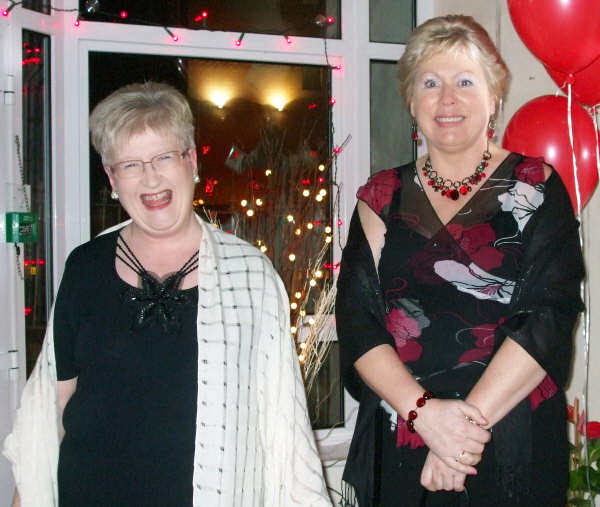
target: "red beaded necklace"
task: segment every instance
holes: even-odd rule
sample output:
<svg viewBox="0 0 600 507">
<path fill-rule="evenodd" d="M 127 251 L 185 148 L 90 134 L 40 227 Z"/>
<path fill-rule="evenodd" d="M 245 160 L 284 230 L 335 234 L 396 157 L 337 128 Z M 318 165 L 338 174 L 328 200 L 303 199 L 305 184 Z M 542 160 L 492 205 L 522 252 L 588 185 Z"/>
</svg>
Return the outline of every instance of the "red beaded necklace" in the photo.
<svg viewBox="0 0 600 507">
<path fill-rule="evenodd" d="M 433 169 L 429 155 L 427 158 L 423 168 L 423 175 L 427 180 L 427 184 L 433 188 L 435 192 L 440 191 L 441 195 L 456 201 L 461 195 L 465 195 L 472 190 L 472 185 L 477 185 L 487 176 L 484 172 L 485 168 L 488 167 L 488 161 L 491 157 L 491 153 L 485 149 L 481 160 L 474 173 L 460 180 L 452 180 L 439 176 L 437 172 Z"/>
</svg>

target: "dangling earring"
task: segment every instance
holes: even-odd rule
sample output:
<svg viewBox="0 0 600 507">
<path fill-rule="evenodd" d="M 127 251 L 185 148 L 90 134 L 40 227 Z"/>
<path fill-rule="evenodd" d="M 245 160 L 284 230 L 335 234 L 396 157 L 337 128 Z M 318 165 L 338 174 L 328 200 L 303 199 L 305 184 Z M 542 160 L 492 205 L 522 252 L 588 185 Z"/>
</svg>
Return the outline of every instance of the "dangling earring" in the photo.
<svg viewBox="0 0 600 507">
<path fill-rule="evenodd" d="M 492 115 L 489 120 L 488 125 L 487 138 L 489 139 L 493 139 L 495 135 L 495 131 L 496 125 L 495 117 Z"/>
<path fill-rule="evenodd" d="M 113 200 L 117 200 L 119 199 L 119 195 L 117 191 L 113 189 L 110 195 L 110 196 Z"/>
<path fill-rule="evenodd" d="M 413 120 L 411 126 L 411 139 L 415 142 L 417 142 L 419 139 L 418 128 L 417 124 L 415 120 Z"/>
<path fill-rule="evenodd" d="M 196 184 L 200 182 L 200 178 L 198 174 L 195 174 L 193 178 L 193 182 Z"/>
</svg>

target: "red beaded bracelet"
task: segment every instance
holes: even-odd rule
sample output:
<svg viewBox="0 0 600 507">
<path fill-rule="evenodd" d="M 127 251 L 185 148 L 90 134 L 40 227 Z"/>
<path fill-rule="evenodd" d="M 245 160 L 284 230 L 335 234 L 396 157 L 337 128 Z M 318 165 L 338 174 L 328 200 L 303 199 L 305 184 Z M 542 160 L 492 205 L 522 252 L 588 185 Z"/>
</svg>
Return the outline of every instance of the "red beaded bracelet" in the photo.
<svg viewBox="0 0 600 507">
<path fill-rule="evenodd" d="M 409 411 L 408 416 L 406 423 L 409 432 L 415 433 L 414 422 L 418 415 L 416 409 L 414 409 Z M 425 405 L 427 400 L 435 397 L 433 393 L 429 391 L 425 391 L 422 396 L 417 399 L 416 403 L 416 407 L 421 408 Z"/>
</svg>

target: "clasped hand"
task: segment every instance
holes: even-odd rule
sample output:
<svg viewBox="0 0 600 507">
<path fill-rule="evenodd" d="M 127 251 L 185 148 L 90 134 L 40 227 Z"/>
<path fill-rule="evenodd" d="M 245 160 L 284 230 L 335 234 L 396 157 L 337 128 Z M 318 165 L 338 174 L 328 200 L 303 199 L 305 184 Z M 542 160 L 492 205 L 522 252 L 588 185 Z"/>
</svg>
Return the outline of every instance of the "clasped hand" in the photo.
<svg viewBox="0 0 600 507">
<path fill-rule="evenodd" d="M 489 424 L 477 408 L 461 400 L 447 400 L 431 399 L 419 412 L 418 417 L 415 421 L 415 428 L 419 433 L 430 450 L 424 465 L 421 476 L 421 482 L 424 487 L 433 491 L 442 489 L 461 491 L 464 487 L 464 481 L 467 475 L 474 475 L 478 473 L 475 467 L 481 460 L 484 447 L 491 437 L 490 432 L 481 427 Z"/>
</svg>

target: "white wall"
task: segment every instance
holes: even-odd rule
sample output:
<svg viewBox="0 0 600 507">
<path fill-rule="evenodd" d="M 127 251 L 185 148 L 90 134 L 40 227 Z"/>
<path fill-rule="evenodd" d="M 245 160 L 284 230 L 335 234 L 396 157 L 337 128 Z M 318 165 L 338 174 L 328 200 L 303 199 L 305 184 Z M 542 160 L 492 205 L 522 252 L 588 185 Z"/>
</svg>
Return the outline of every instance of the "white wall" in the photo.
<svg viewBox="0 0 600 507">
<path fill-rule="evenodd" d="M 529 100 L 537 96 L 559 92 L 558 88 L 547 74 L 542 65 L 528 50 L 518 36 L 512 25 L 505 0 L 497 0 L 482 2 L 474 0 L 427 0 L 424 4 L 429 15 L 462 14 L 471 15 L 484 26 L 498 46 L 512 74 L 512 81 L 509 93 L 504 105 L 504 112 L 498 123 L 500 137 L 505 126 L 516 110 Z M 588 411 L 590 419 L 600 420 L 600 348 L 597 341 L 600 325 L 600 267 L 592 261 L 600 258 L 600 236 L 597 232 L 600 224 L 600 192 L 596 192 L 585 209 L 581 218 L 585 249 L 584 252 L 588 274 L 587 281 L 590 293 L 588 312 L 590 316 L 589 351 Z M 581 399 L 584 392 L 585 374 L 585 342 L 581 322 L 575 337 L 575 357 L 572 380 L 567 394 L 570 404 L 576 396 Z"/>
</svg>

